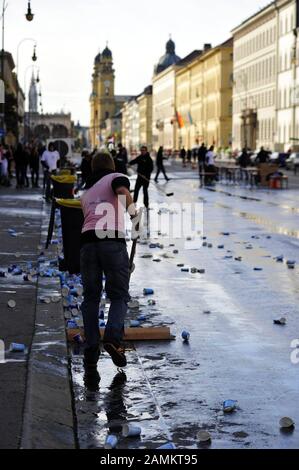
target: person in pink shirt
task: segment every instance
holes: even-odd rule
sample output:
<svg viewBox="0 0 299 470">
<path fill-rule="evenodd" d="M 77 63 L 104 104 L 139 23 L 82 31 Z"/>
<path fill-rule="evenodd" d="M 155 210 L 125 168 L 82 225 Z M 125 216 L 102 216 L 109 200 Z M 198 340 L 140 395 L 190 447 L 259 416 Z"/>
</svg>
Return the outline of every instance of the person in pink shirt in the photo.
<svg viewBox="0 0 299 470">
<path fill-rule="evenodd" d="M 108 321 L 105 329 L 104 348 L 110 355 L 116 367 L 125 367 L 127 363 L 125 353 L 121 343 L 123 338 L 125 318 L 129 299 L 129 288 L 130 268 L 125 236 L 125 212 L 128 211 L 133 220 L 137 215 L 130 191 L 130 181 L 126 176 L 116 173 L 114 162 L 109 153 L 98 153 L 92 160 L 92 175 L 86 186 L 87 191 L 83 195 L 81 200 L 84 217 L 84 223 L 81 238 L 81 272 L 84 291 L 84 300 L 82 307 L 86 341 L 86 347 L 84 353 L 84 364 L 86 368 L 96 368 L 100 353 L 99 314 L 99 307 L 102 291 L 103 273 L 105 274 L 106 282 L 105 290 L 111 302 Z"/>
</svg>

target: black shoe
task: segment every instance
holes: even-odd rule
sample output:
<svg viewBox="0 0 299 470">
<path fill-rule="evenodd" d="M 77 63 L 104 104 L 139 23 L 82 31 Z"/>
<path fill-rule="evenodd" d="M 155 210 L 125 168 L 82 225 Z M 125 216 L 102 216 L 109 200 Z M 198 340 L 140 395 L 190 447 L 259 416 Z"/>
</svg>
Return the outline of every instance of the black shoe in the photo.
<svg viewBox="0 0 299 470">
<path fill-rule="evenodd" d="M 100 375 L 96 369 L 85 368 L 84 380 L 84 384 L 87 390 L 90 392 L 96 393 L 99 392 L 99 386 L 101 379 Z"/>
<path fill-rule="evenodd" d="M 127 366 L 127 362 L 125 354 L 125 350 L 123 347 L 119 346 L 115 346 L 114 344 L 110 343 L 104 343 L 104 348 L 108 353 L 111 357 L 113 362 L 117 367 L 122 368 L 126 367 Z"/>
<path fill-rule="evenodd" d="M 86 348 L 84 352 L 84 367 L 88 369 L 95 369 L 97 368 L 97 364 L 100 356 L 100 352 L 99 347 L 94 347 L 92 348 Z"/>
</svg>

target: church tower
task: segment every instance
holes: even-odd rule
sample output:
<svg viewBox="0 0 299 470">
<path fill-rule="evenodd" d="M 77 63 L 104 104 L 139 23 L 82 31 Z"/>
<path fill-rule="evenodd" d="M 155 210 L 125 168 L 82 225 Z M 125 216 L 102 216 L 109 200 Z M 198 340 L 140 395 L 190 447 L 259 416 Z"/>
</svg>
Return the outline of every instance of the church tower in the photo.
<svg viewBox="0 0 299 470">
<path fill-rule="evenodd" d="M 30 87 L 29 92 L 29 113 L 32 114 L 38 113 L 38 94 L 35 77 L 34 76 L 34 72 L 32 75 Z"/>
<path fill-rule="evenodd" d="M 94 147 L 98 147 L 103 143 L 101 136 L 102 132 L 105 128 L 105 120 L 112 117 L 115 113 L 116 109 L 115 94 L 114 85 L 115 87 L 115 72 L 113 68 L 113 62 L 112 53 L 107 45 L 103 52 L 97 55 L 94 62 L 94 70 L 92 78 L 92 93 L 90 98 L 91 116 L 90 135 L 93 148 Z"/>
</svg>

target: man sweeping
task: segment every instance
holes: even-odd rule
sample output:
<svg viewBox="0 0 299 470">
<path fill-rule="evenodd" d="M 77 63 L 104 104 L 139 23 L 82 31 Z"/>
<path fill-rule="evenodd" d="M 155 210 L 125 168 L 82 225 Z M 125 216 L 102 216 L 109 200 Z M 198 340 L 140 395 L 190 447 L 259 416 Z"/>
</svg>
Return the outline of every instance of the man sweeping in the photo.
<svg viewBox="0 0 299 470">
<path fill-rule="evenodd" d="M 84 300 L 82 307 L 86 341 L 86 348 L 84 354 L 84 364 L 87 369 L 96 368 L 100 353 L 99 312 L 99 306 L 102 292 L 103 272 L 106 279 L 106 293 L 111 302 L 104 338 L 104 348 L 110 355 L 115 365 L 121 368 L 125 367 L 127 363 L 124 349 L 121 344 L 124 332 L 124 324 L 129 298 L 129 283 L 130 269 L 125 237 L 125 210 L 127 210 L 133 220 L 137 215 L 136 210 L 130 192 L 130 183 L 128 178 L 121 174 L 115 173 L 115 166 L 112 157 L 106 153 L 98 153 L 92 161 L 92 177 L 87 184 L 87 190 L 83 195 L 81 200 L 84 217 L 81 242 L 81 272 L 84 291 Z"/>
</svg>

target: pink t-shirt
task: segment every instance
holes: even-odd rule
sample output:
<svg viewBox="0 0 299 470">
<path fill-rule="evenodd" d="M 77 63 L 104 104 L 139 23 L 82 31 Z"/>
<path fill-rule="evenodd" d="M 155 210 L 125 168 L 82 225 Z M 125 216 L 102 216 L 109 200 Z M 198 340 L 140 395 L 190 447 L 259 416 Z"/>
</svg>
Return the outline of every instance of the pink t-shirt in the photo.
<svg viewBox="0 0 299 470">
<path fill-rule="evenodd" d="M 117 232 L 125 237 L 125 202 L 123 205 L 121 202 L 120 196 L 117 196 L 114 191 L 112 185 L 113 181 L 117 178 L 124 178 L 129 179 L 120 174 L 116 173 L 112 173 L 106 176 L 105 176 L 91 188 L 85 192 L 81 198 L 82 207 L 84 216 L 84 223 L 82 233 L 89 231 L 105 232 L 106 231 Z"/>
</svg>

